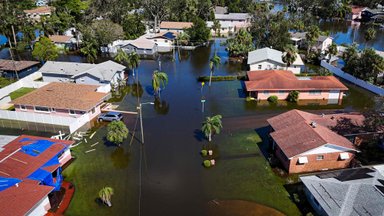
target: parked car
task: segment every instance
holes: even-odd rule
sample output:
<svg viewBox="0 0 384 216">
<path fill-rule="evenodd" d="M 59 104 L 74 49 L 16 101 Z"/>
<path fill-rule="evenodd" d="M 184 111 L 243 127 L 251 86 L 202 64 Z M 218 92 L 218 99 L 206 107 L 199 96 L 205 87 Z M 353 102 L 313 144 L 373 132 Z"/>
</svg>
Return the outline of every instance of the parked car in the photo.
<svg viewBox="0 0 384 216">
<path fill-rule="evenodd" d="M 121 113 L 117 112 L 107 112 L 109 113 L 104 113 L 100 114 L 99 118 L 98 116 L 98 121 L 118 121 L 122 120 L 123 116 Z"/>
</svg>

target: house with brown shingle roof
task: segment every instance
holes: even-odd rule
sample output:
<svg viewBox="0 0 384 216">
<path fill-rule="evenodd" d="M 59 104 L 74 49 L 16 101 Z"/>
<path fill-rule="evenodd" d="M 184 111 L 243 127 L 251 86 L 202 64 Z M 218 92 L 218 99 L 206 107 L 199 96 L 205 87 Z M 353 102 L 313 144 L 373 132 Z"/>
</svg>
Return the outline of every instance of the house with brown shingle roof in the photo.
<svg viewBox="0 0 384 216">
<path fill-rule="evenodd" d="M 285 169 L 290 173 L 296 173 L 313 172 L 325 170 L 340 169 L 348 167 L 354 157 L 355 152 L 358 152 L 355 146 L 346 138 L 332 131 L 328 126 L 332 125 L 337 123 L 337 119 L 331 116 L 325 115 L 318 115 L 294 109 L 271 118 L 267 120 L 272 129 L 270 136 L 272 140 L 272 148 L 276 157 L 277 157 Z"/>
<path fill-rule="evenodd" d="M 245 87 L 249 95 L 259 100 L 266 100 L 271 96 L 277 96 L 279 100 L 285 100 L 291 91 L 299 91 L 299 100 L 327 100 L 329 104 L 341 104 L 344 92 L 349 89 L 334 76 L 323 76 L 301 77 L 295 76 L 292 71 L 282 70 L 261 70 L 259 71 L 248 71 L 247 73 L 249 81 L 245 81 Z"/>
<path fill-rule="evenodd" d="M 192 22 L 179 22 L 163 21 L 160 25 L 160 31 L 171 31 L 179 33 L 184 31 L 184 29 L 191 28 L 193 24 Z"/>
<path fill-rule="evenodd" d="M 10 103 L 14 104 L 16 112 L 22 113 L 23 112 L 30 112 L 56 116 L 79 118 L 86 114 L 90 120 L 91 120 L 98 116 L 101 112 L 100 106 L 109 94 L 105 93 L 97 92 L 96 91 L 99 86 L 95 85 L 91 85 L 68 83 L 53 82 L 11 101 Z"/>
<path fill-rule="evenodd" d="M 78 42 L 75 37 L 63 35 L 50 35 L 49 38 L 57 47 L 64 49 L 68 48 L 70 49 L 75 47 L 75 44 L 76 46 Z"/>
<path fill-rule="evenodd" d="M 54 7 L 46 6 L 40 6 L 42 7 L 37 7 L 33 9 L 28 10 L 24 10 L 24 12 L 29 20 L 33 22 L 39 22 L 41 21 L 41 17 L 45 16 L 49 17 L 52 13 L 54 11 Z"/>
<path fill-rule="evenodd" d="M 39 63 L 40 62 L 34 61 L 14 61 L 10 60 L 0 59 L 0 73 L 2 73 L 2 76 L 9 77 L 17 78 L 17 77 L 21 78 L 26 76 L 36 71 L 38 67 Z"/>
</svg>

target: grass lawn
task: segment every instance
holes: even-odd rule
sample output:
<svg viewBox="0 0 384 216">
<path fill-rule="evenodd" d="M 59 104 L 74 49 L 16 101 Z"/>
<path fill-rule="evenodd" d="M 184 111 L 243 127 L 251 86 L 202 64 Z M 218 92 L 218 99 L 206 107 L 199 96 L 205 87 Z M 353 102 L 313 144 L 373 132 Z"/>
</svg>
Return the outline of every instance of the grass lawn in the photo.
<svg viewBox="0 0 384 216">
<path fill-rule="evenodd" d="M 209 192 L 212 199 L 225 200 L 240 200 L 253 201 L 276 209 L 288 215 L 300 215 L 300 212 L 294 203 L 290 200 L 289 195 L 284 186 L 286 179 L 277 176 L 272 170 L 268 162 L 262 154 L 258 146 L 262 141 L 255 131 L 237 132 L 232 135 L 223 134 L 215 137 L 213 142 L 218 144 L 213 148 L 220 152 L 217 158 L 217 165 L 206 170 L 205 177 L 208 182 L 206 191 Z"/>
<path fill-rule="evenodd" d="M 2 88 L 11 84 L 15 81 L 8 78 L 2 77 L 0 77 L 0 88 Z"/>
<path fill-rule="evenodd" d="M 10 93 L 10 96 L 12 100 L 13 100 L 22 96 L 28 93 L 33 91 L 34 90 L 36 89 L 34 88 L 28 88 L 22 87 L 24 88 L 21 88 L 15 91 Z"/>
</svg>

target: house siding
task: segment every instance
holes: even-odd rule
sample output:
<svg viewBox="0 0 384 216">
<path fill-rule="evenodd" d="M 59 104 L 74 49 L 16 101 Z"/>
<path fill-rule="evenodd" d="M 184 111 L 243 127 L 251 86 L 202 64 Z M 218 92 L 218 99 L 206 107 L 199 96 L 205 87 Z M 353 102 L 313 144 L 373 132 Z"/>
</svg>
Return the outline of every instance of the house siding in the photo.
<svg viewBox="0 0 384 216">
<path fill-rule="evenodd" d="M 130 53 L 135 52 L 140 55 L 154 55 L 157 51 L 156 46 L 155 46 L 151 49 L 143 49 L 137 48 L 134 46 L 130 44 L 129 43 L 126 47 L 122 48 L 125 52 Z"/>
<path fill-rule="evenodd" d="M 57 74 L 51 73 L 42 73 L 44 83 L 45 82 L 69 82 L 73 81 L 73 80 L 70 75 Z"/>
<path fill-rule="evenodd" d="M 83 75 L 76 77 L 75 82 L 81 84 L 98 85 L 100 85 L 100 80 L 97 78 L 88 74 L 83 74 Z"/>
<path fill-rule="evenodd" d="M 271 96 L 277 96 L 279 100 L 284 100 L 288 97 L 290 90 L 286 91 L 256 91 L 252 94 L 256 96 L 256 99 L 261 100 L 266 100 Z M 308 91 L 298 91 L 300 92 L 299 96 L 299 100 L 328 100 L 330 95 L 330 91 L 327 91 L 317 90 L 322 92 L 319 94 L 313 94 Z M 337 99 L 339 104 L 341 104 L 343 96 L 343 91 L 341 91 L 340 90 L 338 99 Z"/>
<path fill-rule="evenodd" d="M 250 64 L 250 71 L 267 70 L 274 70 L 272 69 L 279 70 L 287 70 L 291 71 L 295 74 L 300 74 L 302 70 L 303 66 L 299 65 L 291 65 L 291 66 L 287 68 L 285 65 L 277 63 L 278 62 L 268 61 L 262 61 L 264 62 L 259 62 Z M 259 65 L 261 65 L 261 67 L 259 70 Z"/>
</svg>

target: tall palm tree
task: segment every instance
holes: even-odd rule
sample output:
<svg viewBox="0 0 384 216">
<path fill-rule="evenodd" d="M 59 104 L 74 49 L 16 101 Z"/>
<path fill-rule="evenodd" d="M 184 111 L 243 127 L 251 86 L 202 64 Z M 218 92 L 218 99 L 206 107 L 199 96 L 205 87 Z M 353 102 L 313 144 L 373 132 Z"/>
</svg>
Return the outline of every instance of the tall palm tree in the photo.
<svg viewBox="0 0 384 216">
<path fill-rule="evenodd" d="M 216 68 L 221 64 L 221 59 L 216 53 L 216 51 L 214 55 L 210 60 L 210 64 L 209 62 L 210 69 L 210 73 L 209 86 L 211 86 L 212 76 L 215 69 Z"/>
<path fill-rule="evenodd" d="M 320 30 L 318 26 L 312 25 L 314 26 L 310 26 L 306 34 L 307 48 L 307 55 L 309 55 L 309 51 L 311 50 L 312 46 L 313 46 L 320 35 Z"/>
<path fill-rule="evenodd" d="M 221 24 L 220 24 L 219 20 L 216 20 L 216 18 L 213 22 L 212 29 L 214 30 L 215 34 L 216 37 L 220 37 Z"/>
<path fill-rule="evenodd" d="M 291 43 L 284 48 L 284 52 L 282 57 L 282 61 L 286 64 L 286 68 L 288 71 L 288 67 L 292 65 L 296 60 L 297 56 L 297 51 L 296 47 L 294 47 Z"/>
<path fill-rule="evenodd" d="M 107 186 L 103 188 L 99 191 L 99 198 L 106 204 L 110 207 L 112 206 L 111 201 L 111 197 L 114 193 L 114 191 L 112 187 L 109 187 Z"/>
<path fill-rule="evenodd" d="M 84 41 L 83 46 L 80 50 L 81 53 L 87 58 L 88 62 L 95 63 L 93 62 L 97 59 L 97 55 L 98 51 L 96 46 L 95 43 L 91 42 L 85 42 Z"/>
<path fill-rule="evenodd" d="M 130 59 L 128 54 L 123 50 L 120 48 L 118 48 L 116 56 L 115 55 L 114 60 L 122 64 L 127 63 L 125 64 L 130 64 L 128 63 Z"/>
<path fill-rule="evenodd" d="M 326 53 L 329 55 L 329 61 L 327 62 L 330 62 L 332 57 L 333 56 L 337 55 L 338 51 L 336 42 L 335 44 L 333 41 L 331 45 L 329 45 L 329 46 Z"/>
<path fill-rule="evenodd" d="M 222 120 L 221 122 L 222 116 L 220 115 L 216 115 L 211 117 L 206 117 L 206 120 L 202 123 L 202 127 L 201 129 L 202 131 L 208 139 L 209 143 L 212 139 L 212 134 L 214 133 L 219 134 L 223 126 L 222 125 Z"/>
<path fill-rule="evenodd" d="M 133 76 L 135 76 L 135 69 L 139 66 L 140 62 L 140 56 L 135 52 L 131 52 L 133 53 L 130 53 L 129 57 L 128 64 L 132 70 L 133 72 Z M 138 80 L 138 77 L 137 78 Z"/>
<path fill-rule="evenodd" d="M 160 94 L 161 88 L 164 88 L 168 83 L 168 75 L 164 72 L 156 70 L 153 72 L 152 79 L 152 86 L 154 90 L 154 94 L 157 94 L 159 97 L 160 99 Z"/>
</svg>

